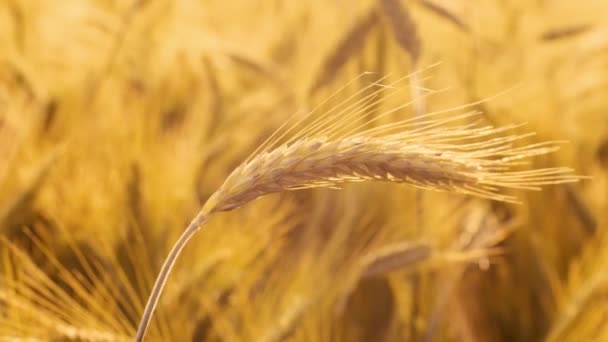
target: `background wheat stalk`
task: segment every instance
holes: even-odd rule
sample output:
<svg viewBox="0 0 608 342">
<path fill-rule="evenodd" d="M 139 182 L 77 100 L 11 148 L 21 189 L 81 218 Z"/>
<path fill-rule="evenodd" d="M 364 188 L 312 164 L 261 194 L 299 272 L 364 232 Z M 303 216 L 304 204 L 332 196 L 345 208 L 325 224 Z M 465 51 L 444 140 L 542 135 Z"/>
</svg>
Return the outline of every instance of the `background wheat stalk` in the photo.
<svg viewBox="0 0 608 342">
<path fill-rule="evenodd" d="M 355 107 L 334 108 L 310 122 L 302 119 L 281 128 L 244 162 L 233 171 L 223 184 L 208 200 L 174 246 L 162 267 L 147 303 L 135 340 L 142 341 L 171 269 L 180 253 L 189 240 L 212 214 L 232 210 L 267 194 L 291 190 L 321 187 L 335 187 L 345 183 L 372 181 L 403 183 L 426 189 L 454 192 L 509 202 L 517 201 L 513 196 L 500 193 L 500 189 L 538 189 L 539 185 L 573 182 L 579 179 L 569 168 L 552 168 L 521 171 L 516 169 L 523 159 L 554 151 L 558 148 L 557 141 L 514 147 L 513 143 L 531 134 L 500 136 L 501 133 L 516 126 L 497 128 L 479 125 L 478 111 L 444 118 L 438 112 L 371 128 L 368 121 L 352 123 L 353 115 L 369 102 L 359 101 Z M 453 123 L 472 119 L 474 123 L 460 124 Z M 294 130 L 298 132 L 288 139 L 282 139 Z"/>
</svg>

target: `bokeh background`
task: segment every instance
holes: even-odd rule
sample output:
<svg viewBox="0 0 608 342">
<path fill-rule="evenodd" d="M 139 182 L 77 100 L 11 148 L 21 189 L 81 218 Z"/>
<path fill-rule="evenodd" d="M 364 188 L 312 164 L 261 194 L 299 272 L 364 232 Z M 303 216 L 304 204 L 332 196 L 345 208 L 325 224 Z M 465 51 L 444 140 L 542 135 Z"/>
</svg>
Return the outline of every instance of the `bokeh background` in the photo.
<svg viewBox="0 0 608 342">
<path fill-rule="evenodd" d="M 406 1 L 152 0 L 1 0 L 0 7 L 0 341 L 118 341 L 132 338 L 155 276 L 171 246 L 207 198 L 239 163 L 295 112 L 310 110 L 334 93 L 337 100 L 364 88 L 374 74 L 395 79 L 419 71 L 418 84 L 404 84 L 406 92 L 390 101 L 405 103 L 421 89 L 445 89 L 423 99 L 426 111 L 469 105 L 483 112 L 483 121 L 496 126 L 527 123 L 520 131 L 538 133 L 527 141 L 567 140 L 558 153 L 533 159 L 534 167 L 569 166 L 593 179 L 574 184 L 547 187 L 541 192 L 516 192 L 522 204 L 508 204 L 445 193 L 426 192 L 393 184 L 347 184 L 343 190 L 319 189 L 271 195 L 237 210 L 215 216 L 193 240 L 175 266 L 147 339 L 154 341 L 608 341 L 608 3 L 603 0 L 410 0 Z M 386 121 L 414 115 L 416 109 L 406 108 Z"/>
</svg>

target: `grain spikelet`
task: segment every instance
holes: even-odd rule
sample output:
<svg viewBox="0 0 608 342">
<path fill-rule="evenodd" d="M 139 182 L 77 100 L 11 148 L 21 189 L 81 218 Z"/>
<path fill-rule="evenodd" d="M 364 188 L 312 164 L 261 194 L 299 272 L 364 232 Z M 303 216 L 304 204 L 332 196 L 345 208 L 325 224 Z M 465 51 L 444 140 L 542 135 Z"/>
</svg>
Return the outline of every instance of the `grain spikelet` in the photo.
<svg viewBox="0 0 608 342">
<path fill-rule="evenodd" d="M 558 312 L 544 340 L 548 342 L 565 341 L 596 340 L 605 340 L 597 337 L 606 323 L 607 312 L 605 304 L 600 298 L 605 297 L 608 292 L 608 275 L 606 271 L 608 264 L 608 251 L 605 247 L 608 236 L 604 231 L 598 231 L 597 239 L 591 241 L 585 245 L 580 256 L 573 261 L 569 268 L 567 282 L 563 292 L 558 292 Z M 587 329 L 581 328 L 587 325 Z"/>
</svg>

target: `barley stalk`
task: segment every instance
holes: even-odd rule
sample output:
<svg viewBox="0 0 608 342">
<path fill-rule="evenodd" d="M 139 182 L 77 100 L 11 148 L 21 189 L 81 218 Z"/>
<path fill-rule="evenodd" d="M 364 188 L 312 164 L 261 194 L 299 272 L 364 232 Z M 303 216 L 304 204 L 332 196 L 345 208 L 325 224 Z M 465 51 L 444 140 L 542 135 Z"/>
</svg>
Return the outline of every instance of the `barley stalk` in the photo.
<svg viewBox="0 0 608 342">
<path fill-rule="evenodd" d="M 569 168 L 554 168 L 519 171 L 514 169 L 525 158 L 554 151 L 558 148 L 554 142 L 533 144 L 516 148 L 512 144 L 530 134 L 499 136 L 503 132 L 516 126 L 497 128 L 472 124 L 450 127 L 450 123 L 474 117 L 479 113 L 468 113 L 455 117 L 439 119 L 432 113 L 395 123 L 368 129 L 361 125 L 353 129 L 353 114 L 349 111 L 338 119 L 325 114 L 286 142 L 279 143 L 282 137 L 294 127 L 286 130 L 283 135 L 274 136 L 256 153 L 232 172 L 221 187 L 212 195 L 172 249 L 160 272 L 148 301 L 135 341 L 142 341 L 161 293 L 171 269 L 182 249 L 207 218 L 218 212 L 232 210 L 268 194 L 292 190 L 321 187 L 336 187 L 342 184 L 367 181 L 378 181 L 407 184 L 426 189 L 467 194 L 507 202 L 517 202 L 514 197 L 501 193 L 500 189 L 538 189 L 539 185 L 575 182 L 581 177 L 573 176 Z"/>
<path fill-rule="evenodd" d="M 166 259 L 163 265 L 155 283 L 152 292 L 149 297 L 140 322 L 135 341 L 143 341 L 154 311 L 158 302 L 168 276 L 176 260 L 188 241 L 198 229 L 202 226 L 205 221 L 205 217 L 200 212 L 180 237 L 173 247 Z"/>
</svg>

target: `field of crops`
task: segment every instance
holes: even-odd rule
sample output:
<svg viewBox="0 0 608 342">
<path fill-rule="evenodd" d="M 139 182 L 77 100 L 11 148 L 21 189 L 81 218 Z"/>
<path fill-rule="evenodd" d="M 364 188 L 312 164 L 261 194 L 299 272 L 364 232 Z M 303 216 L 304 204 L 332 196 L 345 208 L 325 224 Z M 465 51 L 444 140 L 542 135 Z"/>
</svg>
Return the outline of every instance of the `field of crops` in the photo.
<svg viewBox="0 0 608 342">
<path fill-rule="evenodd" d="M 1 0 L 0 5 L 0 341 L 131 341 L 142 328 L 142 316 L 161 267 L 183 232 L 190 238 L 165 281 L 144 341 L 608 341 L 608 5 L 605 0 L 301 0 Z"/>
</svg>

